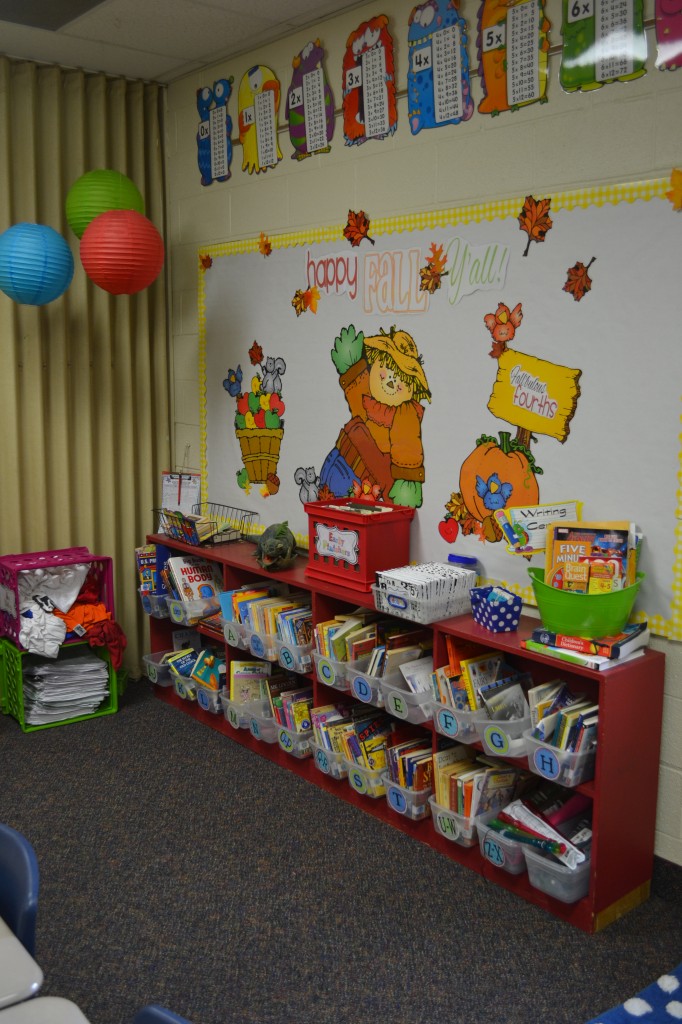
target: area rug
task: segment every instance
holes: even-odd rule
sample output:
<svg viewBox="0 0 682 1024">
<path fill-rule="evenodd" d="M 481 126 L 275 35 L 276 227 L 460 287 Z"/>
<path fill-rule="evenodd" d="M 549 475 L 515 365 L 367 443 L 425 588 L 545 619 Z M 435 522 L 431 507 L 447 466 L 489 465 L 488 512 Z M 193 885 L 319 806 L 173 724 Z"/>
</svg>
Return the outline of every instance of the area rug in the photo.
<svg viewBox="0 0 682 1024">
<path fill-rule="evenodd" d="M 682 963 L 675 970 L 660 977 L 634 997 L 594 1018 L 587 1024 L 632 1024 L 639 1020 L 644 1024 L 670 1024 L 682 1022 Z"/>
</svg>

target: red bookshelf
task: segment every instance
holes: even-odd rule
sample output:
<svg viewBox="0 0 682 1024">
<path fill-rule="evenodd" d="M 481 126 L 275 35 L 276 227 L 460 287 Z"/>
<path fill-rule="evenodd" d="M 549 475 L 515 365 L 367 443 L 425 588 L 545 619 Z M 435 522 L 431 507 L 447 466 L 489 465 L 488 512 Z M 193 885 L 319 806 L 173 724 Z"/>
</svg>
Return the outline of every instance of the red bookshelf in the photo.
<svg viewBox="0 0 682 1024">
<path fill-rule="evenodd" d="M 155 687 L 156 696 L 230 739 L 398 829 L 528 901 L 587 932 L 597 932 L 648 898 L 652 873 L 663 698 L 664 655 L 648 649 L 642 657 L 601 673 L 525 650 L 520 644 L 537 624 L 537 620 L 523 617 L 517 633 L 493 634 L 476 624 L 469 614 L 433 624 L 435 665 L 445 664 L 445 635 L 476 643 L 492 651 L 502 651 L 509 663 L 531 673 L 536 684 L 558 676 L 599 703 L 599 735 L 594 779 L 577 787 L 593 800 L 593 838 L 588 895 L 574 903 L 564 903 L 531 886 L 527 873 L 511 874 L 493 865 L 481 854 L 478 844 L 467 848 L 445 838 L 436 831 L 431 818 L 415 821 L 393 811 L 383 797 L 375 799 L 359 794 L 343 779 L 336 779 L 318 770 L 312 757 L 298 759 L 279 747 L 255 738 L 248 729 L 233 729 L 223 715 L 212 714 L 177 695 L 172 687 Z M 254 557 L 255 545 L 244 541 L 204 548 L 201 552 L 221 565 L 226 590 L 254 581 L 273 578 L 310 593 L 314 622 L 359 605 L 374 607 L 373 595 L 305 575 L 305 556 L 293 568 L 272 575 L 261 569 Z M 169 619 L 149 618 L 151 652 L 171 649 L 174 625 Z M 329 703 L 341 696 L 338 691 L 323 684 L 311 673 L 315 704 Z M 174 552 L 196 554 L 198 549 L 161 535 L 150 535 L 147 540 Z M 429 721 L 413 728 L 432 733 L 434 746 L 438 736 Z M 225 644 L 227 660 L 245 655 Z"/>
</svg>

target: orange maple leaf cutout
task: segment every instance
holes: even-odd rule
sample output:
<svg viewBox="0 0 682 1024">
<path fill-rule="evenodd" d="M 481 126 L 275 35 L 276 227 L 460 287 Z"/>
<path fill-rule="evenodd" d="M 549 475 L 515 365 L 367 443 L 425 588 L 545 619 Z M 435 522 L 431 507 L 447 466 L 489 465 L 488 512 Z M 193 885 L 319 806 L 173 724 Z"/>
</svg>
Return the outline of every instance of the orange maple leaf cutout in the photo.
<svg viewBox="0 0 682 1024">
<path fill-rule="evenodd" d="M 211 256 L 207 254 L 201 254 L 200 259 L 200 265 L 202 270 L 205 271 L 212 267 L 213 261 Z"/>
<path fill-rule="evenodd" d="M 306 308 L 311 310 L 316 315 L 318 303 L 320 298 L 320 291 L 314 286 L 304 292 L 304 299 L 306 304 Z"/>
<path fill-rule="evenodd" d="M 272 251 L 272 246 L 268 238 L 263 231 L 260 233 L 259 248 L 259 252 L 265 257 L 269 256 Z"/>
<path fill-rule="evenodd" d="M 347 223 L 343 231 L 344 236 L 350 243 L 354 247 L 359 246 L 363 239 L 367 239 L 373 246 L 376 242 L 368 235 L 370 221 L 363 210 L 356 212 L 349 210 Z"/>
<path fill-rule="evenodd" d="M 549 215 L 551 199 L 535 200 L 534 196 L 527 196 L 518 219 L 521 229 L 528 234 L 528 243 L 522 256 L 527 256 L 531 241 L 544 242 L 546 234 L 551 228 L 553 223 Z"/>
<path fill-rule="evenodd" d="M 671 173 L 671 177 L 670 181 L 671 187 L 670 191 L 665 193 L 666 197 L 671 203 L 675 211 L 682 211 L 682 169 L 674 168 Z"/>
<path fill-rule="evenodd" d="M 588 274 L 588 270 L 597 258 L 593 257 L 586 267 L 582 262 L 578 262 L 567 271 L 567 280 L 562 289 L 572 295 L 575 301 L 580 301 L 591 288 L 592 281 Z"/>
<path fill-rule="evenodd" d="M 432 242 L 430 249 L 427 265 L 431 267 L 434 273 L 441 274 L 446 270 L 447 257 L 443 251 L 443 246 Z"/>
</svg>

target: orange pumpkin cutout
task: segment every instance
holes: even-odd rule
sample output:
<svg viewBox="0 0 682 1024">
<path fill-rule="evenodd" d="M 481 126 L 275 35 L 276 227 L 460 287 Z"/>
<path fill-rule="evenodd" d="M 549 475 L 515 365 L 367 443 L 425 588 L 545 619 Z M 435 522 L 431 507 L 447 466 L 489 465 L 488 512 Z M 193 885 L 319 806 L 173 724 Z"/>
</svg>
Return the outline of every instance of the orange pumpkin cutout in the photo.
<svg viewBox="0 0 682 1024">
<path fill-rule="evenodd" d="M 528 448 L 516 441 L 512 441 L 510 432 L 499 432 L 500 440 L 484 435 L 478 439 L 476 448 L 465 460 L 461 466 L 459 484 L 462 498 L 468 510 L 475 519 L 482 523 L 498 509 L 538 504 L 539 488 L 535 473 L 543 473 L 536 465 Z"/>
</svg>

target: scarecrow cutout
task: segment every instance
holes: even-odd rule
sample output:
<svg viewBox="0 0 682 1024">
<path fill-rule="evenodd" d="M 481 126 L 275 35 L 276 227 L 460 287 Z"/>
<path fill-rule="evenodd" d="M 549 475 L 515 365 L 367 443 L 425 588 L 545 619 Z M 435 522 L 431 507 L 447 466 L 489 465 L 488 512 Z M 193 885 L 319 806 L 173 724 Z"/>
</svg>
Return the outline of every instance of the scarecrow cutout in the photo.
<svg viewBox="0 0 682 1024">
<path fill-rule="evenodd" d="M 319 478 L 319 500 L 352 495 L 370 494 L 376 500 L 386 500 L 403 506 L 418 507 L 422 505 L 422 484 L 425 478 L 421 425 L 424 409 L 422 399 L 430 400 L 430 391 L 415 342 L 407 332 L 392 327 L 389 332 L 366 337 L 351 324 L 336 338 L 331 354 L 349 408 L 350 418 L 341 429 L 335 446 L 324 461 Z"/>
</svg>

